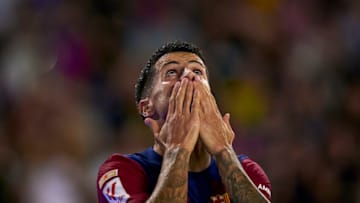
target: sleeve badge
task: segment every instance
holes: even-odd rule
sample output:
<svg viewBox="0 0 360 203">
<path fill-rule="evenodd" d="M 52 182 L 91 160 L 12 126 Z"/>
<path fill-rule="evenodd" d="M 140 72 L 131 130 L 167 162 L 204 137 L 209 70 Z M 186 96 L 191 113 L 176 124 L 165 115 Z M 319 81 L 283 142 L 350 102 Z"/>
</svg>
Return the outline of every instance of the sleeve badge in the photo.
<svg viewBox="0 0 360 203">
<path fill-rule="evenodd" d="M 103 176 L 99 179 L 98 184 L 99 188 L 101 189 L 103 187 L 104 183 L 111 179 L 112 178 L 118 176 L 118 169 L 115 169 L 111 170 L 102 175 Z"/>
</svg>

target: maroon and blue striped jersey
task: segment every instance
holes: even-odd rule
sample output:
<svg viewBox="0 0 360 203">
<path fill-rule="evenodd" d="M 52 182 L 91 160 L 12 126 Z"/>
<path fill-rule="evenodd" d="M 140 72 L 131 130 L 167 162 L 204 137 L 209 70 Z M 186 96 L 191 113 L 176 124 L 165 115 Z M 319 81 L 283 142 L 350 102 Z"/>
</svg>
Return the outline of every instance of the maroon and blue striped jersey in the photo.
<svg viewBox="0 0 360 203">
<path fill-rule="evenodd" d="M 132 203 L 145 202 L 154 190 L 161 169 L 162 157 L 155 152 L 152 148 L 149 148 L 143 152 L 126 155 L 113 154 L 101 165 L 98 173 L 97 184 L 98 197 L 99 203 Z M 219 203 L 223 202 L 226 203 L 231 202 L 230 198 L 222 182 L 214 159 L 212 158 L 210 166 L 205 170 L 200 172 L 189 172 L 188 177 L 188 203 L 203 203 L 214 202 Z M 261 194 L 271 201 L 271 186 L 268 177 L 259 165 L 244 155 L 239 155 L 238 158 L 247 175 Z"/>
</svg>

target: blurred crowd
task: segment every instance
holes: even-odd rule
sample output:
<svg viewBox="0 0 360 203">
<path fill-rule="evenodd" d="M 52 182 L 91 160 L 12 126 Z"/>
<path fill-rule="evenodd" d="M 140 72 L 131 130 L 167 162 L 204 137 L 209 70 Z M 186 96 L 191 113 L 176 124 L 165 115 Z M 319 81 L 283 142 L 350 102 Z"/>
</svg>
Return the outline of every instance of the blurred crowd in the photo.
<svg viewBox="0 0 360 203">
<path fill-rule="evenodd" d="M 0 0 L 0 203 L 82 203 L 97 202 L 96 191 L 96 172 L 103 160 L 112 153 L 130 153 L 144 149 L 152 144 L 152 136 L 137 113 L 134 97 L 134 87 L 139 72 L 155 49 L 166 42 L 178 39 L 192 42 L 203 49 L 210 73 L 211 85 L 222 112 L 230 112 L 232 124 L 237 135 L 234 144 L 236 152 L 247 154 L 264 168 L 272 183 L 273 203 L 360 203 L 360 1 L 356 0 L 167 0 L 136 0 L 132 1 L 102 0 Z"/>
</svg>

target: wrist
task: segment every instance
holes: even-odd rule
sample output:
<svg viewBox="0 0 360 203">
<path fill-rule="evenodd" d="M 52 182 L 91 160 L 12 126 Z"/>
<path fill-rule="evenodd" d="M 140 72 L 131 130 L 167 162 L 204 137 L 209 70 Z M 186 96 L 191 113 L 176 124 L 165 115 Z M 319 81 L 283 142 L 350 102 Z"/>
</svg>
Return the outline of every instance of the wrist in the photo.
<svg viewBox="0 0 360 203">
<path fill-rule="evenodd" d="M 167 148 L 164 153 L 164 158 L 169 158 L 177 160 L 178 159 L 183 159 L 187 161 L 187 163 L 190 159 L 191 152 L 185 148 L 177 145 L 178 146 L 172 146 Z"/>
<path fill-rule="evenodd" d="M 219 142 L 219 141 L 215 143 L 211 146 L 209 146 L 208 151 L 213 155 L 215 155 L 225 150 L 227 151 L 232 150 L 233 152 L 232 144 L 224 142 Z"/>
<path fill-rule="evenodd" d="M 224 159 L 224 157 L 228 157 L 235 156 L 236 158 L 236 154 L 233 148 L 231 147 L 233 146 L 226 146 L 224 147 L 215 153 L 213 154 L 215 159 L 215 160 Z"/>
</svg>

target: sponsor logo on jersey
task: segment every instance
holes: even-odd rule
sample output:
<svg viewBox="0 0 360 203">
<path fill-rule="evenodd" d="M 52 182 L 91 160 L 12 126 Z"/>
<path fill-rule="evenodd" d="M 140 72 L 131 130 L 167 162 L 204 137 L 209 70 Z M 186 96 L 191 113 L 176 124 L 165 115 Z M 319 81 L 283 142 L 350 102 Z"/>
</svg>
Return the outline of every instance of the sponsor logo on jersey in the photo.
<svg viewBox="0 0 360 203">
<path fill-rule="evenodd" d="M 211 196 L 210 199 L 212 203 L 230 203 L 230 199 L 228 193 L 225 193 L 221 195 Z"/>
<path fill-rule="evenodd" d="M 262 184 L 259 184 L 258 187 L 258 189 L 264 191 L 270 196 L 271 196 L 271 192 L 269 188 L 266 186 Z"/>
<path fill-rule="evenodd" d="M 99 179 L 98 184 L 100 189 L 101 189 L 105 182 L 109 180 L 114 177 L 118 176 L 118 169 L 115 169 L 111 170 L 107 172 Z"/>
<path fill-rule="evenodd" d="M 108 201 L 110 203 L 126 203 L 130 196 L 129 195 L 126 191 L 121 182 L 119 177 L 116 177 L 107 182 L 102 190 L 103 194 Z"/>
</svg>

